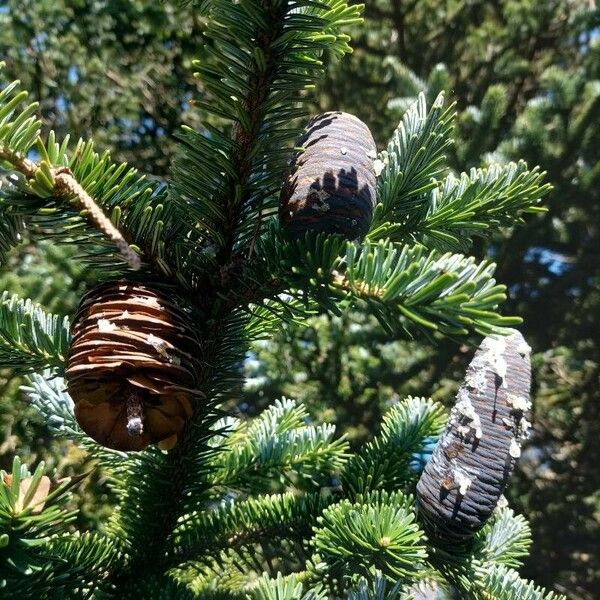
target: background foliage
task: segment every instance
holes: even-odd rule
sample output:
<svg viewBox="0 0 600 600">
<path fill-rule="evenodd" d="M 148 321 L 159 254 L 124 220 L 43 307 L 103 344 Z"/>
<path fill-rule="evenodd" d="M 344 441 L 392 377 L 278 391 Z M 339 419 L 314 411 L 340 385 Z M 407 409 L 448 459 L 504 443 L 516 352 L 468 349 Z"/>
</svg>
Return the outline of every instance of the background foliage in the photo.
<svg viewBox="0 0 600 600">
<path fill-rule="evenodd" d="M 457 143 L 446 151 L 456 172 L 479 166 L 482 154 L 503 162 L 521 157 L 547 171 L 554 190 L 545 200 L 549 213 L 533 217 L 504 239 L 475 240 L 475 252 L 499 262 L 498 279 L 511 286 L 507 312 L 525 317 L 524 333 L 536 352 L 535 432 L 511 490 L 512 502 L 529 517 L 535 541 L 524 574 L 577 599 L 591 599 L 600 582 L 600 559 L 594 549 L 600 530 L 600 477 L 595 462 L 600 454 L 599 259 L 599 213 L 600 16 L 593 2 L 508 0 L 492 3 L 475 0 L 371 0 L 366 7 L 367 25 L 353 33 L 354 55 L 332 65 L 314 110 L 343 109 L 356 113 L 370 125 L 381 149 L 415 95 L 424 90 L 430 104 L 442 88 L 458 106 Z M 182 115 L 192 127 L 198 111 L 185 111 L 192 97 L 202 96 L 192 79 L 191 59 L 203 56 L 198 37 L 205 23 L 188 7 L 131 0 L 30 1 L 0 2 L 0 59 L 6 61 L 9 78 L 20 78 L 39 102 L 45 124 L 57 130 L 60 140 L 66 132 L 96 139 L 100 149 L 110 148 L 116 158 L 158 175 L 165 172 Z M 257 344 L 247 362 L 248 378 L 242 412 L 254 413 L 268 399 L 287 394 L 307 403 L 314 417 L 336 421 L 354 442 L 372 436 L 387 402 L 410 393 L 451 401 L 454 382 L 459 381 L 468 348 L 436 339 L 436 352 L 428 341 L 387 344 L 374 321 L 349 313 L 337 319 L 315 318 L 307 330 L 286 326 L 272 342 Z M 70 253 L 53 249 L 42 254 L 26 244 L 13 254 L 0 280 L 0 287 L 38 300 L 51 311 L 69 312 L 86 283 L 86 273 Z M 17 447 L 29 463 L 43 457 L 66 474 L 81 467 L 72 446 L 55 443 L 17 395 L 18 380 L 7 372 L 0 377 L 1 463 Z M 102 481 L 93 481 L 84 499 L 84 518 L 97 519 L 106 492 Z"/>
</svg>

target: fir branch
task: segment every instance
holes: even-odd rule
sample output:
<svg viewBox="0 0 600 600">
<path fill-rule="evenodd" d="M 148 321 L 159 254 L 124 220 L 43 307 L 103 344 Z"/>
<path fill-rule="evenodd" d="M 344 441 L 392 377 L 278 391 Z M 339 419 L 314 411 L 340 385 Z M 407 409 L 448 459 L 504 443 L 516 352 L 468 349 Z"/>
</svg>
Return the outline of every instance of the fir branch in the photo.
<svg viewBox="0 0 600 600">
<path fill-rule="evenodd" d="M 4 172 L 4 164 L 8 162 L 16 165 L 21 172 L 32 172 L 32 163 L 25 156 L 39 135 L 41 122 L 34 116 L 39 106 L 35 103 L 29 104 L 15 116 L 17 108 L 27 99 L 27 93 L 19 90 L 19 82 L 15 81 L 0 89 L 0 173 Z M 22 221 L 17 217 L 10 215 L 0 199 L 0 264 L 5 261 L 7 252 L 20 241 L 20 233 L 22 229 Z M 4 181 L 0 181 L 0 192 L 3 192 Z M 4 67 L 5 63 L 0 61 L 0 73 Z"/>
<path fill-rule="evenodd" d="M 296 406 L 293 401 L 284 399 L 276 402 L 248 426 L 241 425 L 221 446 L 221 451 L 210 461 L 209 484 L 214 487 L 229 489 L 249 489 L 258 491 L 272 488 L 274 478 L 279 478 L 283 484 L 290 476 L 295 479 L 297 485 L 304 483 L 312 486 L 341 468 L 346 458 L 347 443 L 342 439 L 334 440 L 335 427 L 330 425 L 311 426 L 304 423 L 307 414 L 304 408 Z"/>
<path fill-rule="evenodd" d="M 256 586 L 249 593 L 249 598 L 253 600 L 327 600 L 328 596 L 325 590 L 320 586 L 305 592 L 306 587 L 298 578 L 295 574 L 284 576 L 279 572 L 276 578 L 272 580 L 266 573 L 261 577 Z"/>
<path fill-rule="evenodd" d="M 324 510 L 313 539 L 313 543 L 320 557 L 329 567 L 328 573 L 331 578 L 350 581 L 352 576 L 361 575 L 366 576 L 374 569 L 380 569 L 385 576 L 396 581 L 414 576 L 425 569 L 427 554 L 424 535 L 416 521 L 416 516 L 412 509 L 412 498 L 397 492 L 390 494 L 383 492 L 365 498 L 355 503 L 344 500 Z"/>
<path fill-rule="evenodd" d="M 291 238 L 283 233 L 277 222 L 271 222 L 265 233 L 257 242 L 253 256 L 232 286 L 229 297 L 234 305 L 245 303 L 257 305 L 267 300 L 280 311 L 286 311 L 286 307 L 291 303 L 300 310 L 303 318 L 308 317 L 318 307 L 337 311 L 336 302 L 329 302 L 329 293 L 324 287 L 334 269 L 340 268 L 341 256 L 346 247 L 346 241 L 338 235 L 308 234 L 302 238 Z M 309 289 L 312 297 L 307 293 Z"/>
<path fill-rule="evenodd" d="M 77 424 L 73 412 L 73 402 L 66 390 L 66 381 L 48 369 L 42 373 L 31 374 L 27 379 L 27 384 L 22 387 L 23 392 L 27 395 L 32 405 L 41 415 L 52 433 L 81 441 L 86 437 Z"/>
<path fill-rule="evenodd" d="M 504 565 L 511 568 L 517 568 L 521 566 L 523 557 L 528 555 L 532 540 L 530 528 L 527 522 L 521 515 L 517 515 L 509 508 L 498 509 L 491 523 L 487 524 L 475 537 L 474 558 L 479 561 L 485 560 L 488 564 Z"/>
<path fill-rule="evenodd" d="M 32 595 L 45 598 L 90 598 L 92 594 L 100 595 L 101 591 L 106 585 L 104 581 L 109 571 L 118 570 L 122 560 L 118 547 L 113 540 L 105 535 L 97 533 L 77 533 L 53 537 L 35 550 L 42 562 L 41 568 L 32 572 L 29 576 L 18 578 L 9 585 L 10 593 L 8 597 L 18 599 Z"/>
<path fill-rule="evenodd" d="M 546 212 L 539 204 L 552 187 L 548 184 L 541 184 L 545 174 L 536 169 L 529 171 L 523 161 L 504 165 L 493 165 L 486 169 L 472 169 L 469 174 L 462 173 L 458 179 L 451 174 L 423 197 L 398 223 L 392 223 L 385 227 L 385 235 L 396 241 L 418 242 L 443 251 L 464 251 L 470 248 L 473 236 L 488 237 L 501 227 L 523 223 L 521 214 Z"/>
<path fill-rule="evenodd" d="M 71 172 L 69 168 L 61 168 L 53 171 L 54 183 L 56 193 L 60 196 L 73 197 L 83 210 L 85 210 L 89 219 L 94 225 L 98 229 L 115 244 L 125 260 L 134 271 L 140 270 L 141 262 L 139 255 L 133 251 L 121 233 L 112 223 L 96 203 L 76 180 Z"/>
<path fill-rule="evenodd" d="M 318 314 L 318 309 L 316 305 L 304 302 L 297 298 L 285 294 L 275 299 L 265 299 L 262 303 L 249 306 L 248 311 L 249 317 L 246 329 L 248 339 L 253 342 L 264 339 L 270 339 L 275 333 L 281 329 L 282 322 L 299 326 L 304 323 L 305 319 Z"/>
<path fill-rule="evenodd" d="M 200 134 L 187 128 L 182 135 L 182 149 L 174 164 L 173 174 L 180 204 L 193 213 L 201 228 L 202 262 L 227 265 L 239 254 L 248 254 L 260 232 L 262 223 L 275 212 L 279 188 L 299 130 L 294 124 L 305 114 L 303 91 L 315 84 L 322 72 L 321 54 L 328 49 L 340 55 L 350 51 L 347 36 L 341 33 L 341 29 L 360 20 L 361 5 L 349 6 L 346 0 L 326 0 L 316 3 L 311 0 L 271 0 L 234 3 L 218 0 L 209 5 L 209 24 L 204 36 L 213 43 L 209 46 L 210 60 L 197 65 L 198 76 L 211 96 L 210 102 L 195 102 L 197 106 L 210 114 L 230 123 L 232 133 L 209 126 Z"/>
<path fill-rule="evenodd" d="M 23 300 L 14 295 L 4 292 L 0 297 L 0 368 L 11 368 L 13 372 L 21 374 L 53 367 L 61 369 L 65 363 L 70 339 L 68 318 L 64 318 L 44 312 L 40 306 L 35 304 L 30 300 Z"/>
<path fill-rule="evenodd" d="M 477 582 L 481 594 L 485 597 L 490 597 L 496 600 L 567 600 L 564 596 L 551 592 L 547 592 L 541 588 L 520 578 L 519 573 L 502 565 L 489 568 L 481 569 L 478 574 Z"/>
<path fill-rule="evenodd" d="M 19 90 L 20 81 L 13 81 L 0 90 L 0 165 L 4 162 L 9 162 L 27 176 L 31 176 L 35 170 L 35 166 L 26 156 L 39 136 L 42 122 L 35 116 L 38 109 L 38 103 L 30 103 L 23 108 L 19 108 L 27 99 L 27 92 Z M 0 72 L 4 67 L 5 63 L 0 61 Z"/>
<path fill-rule="evenodd" d="M 68 150 L 68 139 L 58 145 L 51 131 L 46 144 L 39 138 L 40 122 L 34 115 L 38 106 L 34 103 L 21 108 L 27 97 L 27 92 L 19 92 L 19 82 L 13 82 L 0 91 L 0 165 L 8 165 L 8 172 L 21 177 L 11 179 L 11 189 L 2 189 L 3 200 L 0 209 L 10 221 L 7 225 L 0 226 L 0 253 L 7 244 L 16 242 L 15 228 L 24 220 L 42 236 L 58 236 L 62 241 L 73 242 L 89 248 L 88 259 L 100 265 L 104 263 L 114 270 L 112 250 L 116 246 L 132 270 L 138 270 L 142 263 L 137 251 L 141 248 L 147 261 L 164 275 L 172 276 L 175 265 L 181 265 L 189 251 L 169 242 L 168 237 L 178 232 L 185 222 L 172 206 L 166 207 L 164 190 L 149 183 L 126 165 L 112 165 L 108 153 L 98 156 L 91 143 L 79 142 L 71 154 Z M 26 156 L 34 148 L 41 159 L 33 162 Z"/>
<path fill-rule="evenodd" d="M 209 600 L 250 600 L 259 585 L 261 576 L 266 579 L 274 576 L 276 573 L 268 573 L 263 566 L 267 562 L 260 544 L 245 548 L 223 551 L 213 556 L 207 555 L 204 561 L 199 563 L 191 563 L 182 569 L 173 570 L 179 580 L 189 581 L 189 586 L 197 597 Z M 284 542 L 279 544 L 279 552 L 283 554 L 290 550 Z M 267 589 L 273 589 L 273 582 L 277 586 L 276 582 L 266 581 Z M 298 574 L 294 573 L 289 576 L 295 580 L 299 579 Z"/>
<path fill-rule="evenodd" d="M 162 530 L 172 525 L 164 519 L 155 520 L 164 506 L 164 490 L 170 490 L 176 478 L 177 466 L 155 447 L 137 455 L 130 456 L 120 465 L 116 465 L 112 475 L 121 482 L 116 489 L 119 496 L 119 508 L 112 515 L 107 527 L 108 534 L 120 540 L 131 564 L 150 556 L 155 561 L 164 555 L 165 549 L 161 548 L 158 556 L 154 555 L 162 533 L 161 545 L 167 537 Z"/>
<path fill-rule="evenodd" d="M 178 580 L 189 582 L 188 586 L 193 592 L 195 598 L 206 598 L 210 600 L 247 600 L 247 595 L 244 588 L 248 578 L 248 572 L 258 576 L 257 566 L 260 562 L 258 551 L 254 548 L 228 552 L 223 551 L 213 556 L 206 556 L 207 565 L 202 562 L 198 563 L 190 563 L 179 569 L 172 570 Z"/>
<path fill-rule="evenodd" d="M 34 182 L 40 187 L 53 188 L 58 196 L 66 194 L 76 197 L 83 208 L 88 211 L 91 221 L 114 242 L 135 271 L 140 267 L 139 257 L 133 252 L 121 234 L 103 214 L 101 210 L 90 196 L 77 182 L 68 169 L 51 170 L 46 162 L 38 164 L 25 157 L 37 141 L 40 133 L 40 122 L 34 115 L 38 107 L 37 103 L 32 103 L 20 110 L 16 110 L 27 98 L 27 92 L 16 93 L 20 83 L 16 81 L 0 91 L 0 163 L 8 163 L 28 180 Z M 0 62 L 0 69 L 4 65 Z"/>
<path fill-rule="evenodd" d="M 237 502 L 233 500 L 223 502 L 216 508 L 188 515 L 182 519 L 173 534 L 173 558 L 180 563 L 190 560 L 202 561 L 203 556 L 220 549 L 234 548 L 259 542 L 263 540 L 302 539 L 310 534 L 312 526 L 324 508 L 331 504 L 333 498 L 317 493 L 299 496 L 289 492 L 284 494 L 260 496 Z"/>
<path fill-rule="evenodd" d="M 83 432 L 77 423 L 73 412 L 74 404 L 67 391 L 67 387 L 64 379 L 51 370 L 47 370 L 42 373 L 32 373 L 26 379 L 26 384 L 21 387 L 29 399 L 32 407 L 39 413 L 50 430 L 54 435 L 67 438 L 76 441 L 83 446 L 98 463 L 103 470 L 113 488 L 118 490 L 122 482 L 124 467 L 128 458 L 128 454 L 106 448 L 96 443 Z"/>
<path fill-rule="evenodd" d="M 88 545 L 94 557 L 92 563 L 83 564 L 75 559 L 81 558 L 82 552 L 68 553 L 66 546 L 61 546 L 60 550 L 54 553 L 65 527 L 75 519 L 76 512 L 68 508 L 71 498 L 70 489 L 78 480 L 64 480 L 56 485 L 44 474 L 44 462 L 40 463 L 34 473 L 30 474 L 19 458 L 15 456 L 11 473 L 0 472 L 0 572 L 0 585 L 3 589 L 3 597 L 17 598 L 30 597 L 33 590 L 40 593 L 40 597 L 46 597 L 46 592 L 64 594 L 70 583 L 75 588 L 82 586 L 82 575 L 91 573 L 92 564 L 99 564 L 100 555 L 104 555 L 101 542 Z"/>
<path fill-rule="evenodd" d="M 355 306 L 374 315 L 391 334 L 412 335 L 412 331 L 437 332 L 451 336 L 466 336 L 472 331 L 485 335 L 521 323 L 520 319 L 500 316 L 497 312 L 498 305 L 506 299 L 505 286 L 497 285 L 493 278 L 494 264 L 457 254 L 439 254 L 420 245 L 399 245 L 389 242 L 354 244 L 339 237 L 308 233 L 304 238 L 290 239 L 274 227 L 258 244 L 255 260 L 251 266 L 255 279 L 271 276 L 271 285 L 265 284 L 261 292 L 275 300 L 284 291 L 294 296 L 311 298 L 324 310 L 339 314 L 346 306 Z"/>
<path fill-rule="evenodd" d="M 421 203 L 423 195 L 436 186 L 435 178 L 445 171 L 444 153 L 452 142 L 451 135 L 455 116 L 454 104 L 444 110 L 444 96 L 440 93 L 428 112 L 424 94 L 420 93 L 416 102 L 408 109 L 387 148 L 380 158 L 384 166 L 378 181 L 378 204 L 375 211 L 369 239 L 375 240 L 388 236 L 388 228 L 385 223 L 401 220 Z"/>
<path fill-rule="evenodd" d="M 335 291 L 350 294 L 375 314 L 381 323 L 391 331 L 396 330 L 399 318 L 419 327 L 424 330 L 435 331 L 448 335 L 466 335 L 471 331 L 483 334 L 497 331 L 502 327 L 520 323 L 520 319 L 499 316 L 496 312 L 499 303 L 505 299 L 505 286 L 497 285 L 492 276 L 496 265 L 486 262 L 476 263 L 474 259 L 457 254 L 440 254 L 428 251 L 422 246 L 404 246 L 400 248 L 390 243 L 381 242 L 375 246 L 366 245 L 360 246 L 348 244 L 342 271 L 333 271 L 333 280 L 330 286 Z"/>
<path fill-rule="evenodd" d="M 69 482 L 63 482 L 51 491 L 51 481 L 45 474 L 45 464 L 40 462 L 32 475 L 18 457 L 14 457 L 11 472 L 0 471 L 0 524 L 3 534 L 8 536 L 8 542 L 16 542 L 10 550 L 18 550 L 18 546 L 28 547 L 26 540 L 45 539 L 60 532 L 64 523 L 69 523 L 75 518 L 75 512 L 66 508 L 70 496 L 69 491 L 70 487 Z M 13 561 L 12 566 L 18 569 L 18 565 Z"/>
<path fill-rule="evenodd" d="M 430 574 L 428 574 L 427 578 L 410 586 L 405 586 L 399 600 L 437 600 L 448 599 L 456 597 L 456 590 L 449 586 L 441 574 L 434 571 Z"/>
<path fill-rule="evenodd" d="M 130 587 L 126 590 L 113 588 L 105 595 L 97 594 L 98 600 L 111 600 L 115 598 L 123 600 L 198 600 L 198 596 L 183 582 L 179 581 L 170 573 L 164 574 L 148 573 L 146 568 L 143 577 L 138 577 L 132 582 Z M 227 595 L 216 595 L 212 596 L 209 591 L 208 595 L 202 597 L 202 600 L 247 600 L 242 597 L 234 597 Z M 96 594 L 93 598 L 96 600 Z"/>
<path fill-rule="evenodd" d="M 444 152 L 452 142 L 451 135 L 454 117 L 453 107 L 443 110 L 443 94 L 439 95 L 428 112 L 422 92 L 416 103 L 408 110 L 385 152 L 381 155 L 382 172 L 378 182 L 378 201 L 371 230 L 368 236 L 370 240 L 387 239 L 404 243 L 419 243 L 444 251 L 465 251 L 471 246 L 473 235 L 488 236 L 502 226 L 522 223 L 521 214 L 544 211 L 539 206 L 541 199 L 552 188 L 541 183 L 544 176 L 537 168 L 529 172 L 524 162 L 502 165 L 493 165 L 487 169 L 473 169 L 468 175 L 463 173 L 458 180 L 451 174 L 443 181 L 437 180 L 444 170 Z"/>
<path fill-rule="evenodd" d="M 390 585 L 387 579 L 379 570 L 376 570 L 373 576 L 368 579 L 362 577 L 356 586 L 350 589 L 347 600 L 407 600 L 401 596 L 402 582 L 396 582 L 395 585 Z"/>
<path fill-rule="evenodd" d="M 119 463 L 114 462 L 109 474 L 119 498 L 118 510 L 113 513 L 107 527 L 108 533 L 120 541 L 127 556 L 128 569 L 111 580 L 118 589 L 131 589 L 136 585 L 136 571 L 148 564 L 155 564 L 157 573 L 164 566 L 169 545 L 168 541 L 177 525 L 179 518 L 205 506 L 208 496 L 209 463 L 214 450 L 207 444 L 214 433 L 212 426 L 215 417 L 209 413 L 195 429 L 193 442 L 185 438 L 169 453 L 165 453 L 156 448 L 151 448 L 139 453 L 131 455 Z M 174 502 L 165 504 L 165 494 L 171 494 Z"/>
<path fill-rule="evenodd" d="M 27 168 L 21 171 L 27 181 L 15 181 L 12 189 L 4 193 L 4 202 L 15 216 L 31 221 L 33 228 L 42 237 L 59 234 L 68 239 L 97 246 L 103 243 L 103 237 L 118 249 L 132 270 L 139 270 L 141 263 L 139 255 L 134 251 L 121 232 L 106 215 L 100 205 L 108 203 L 116 198 L 130 202 L 141 193 L 140 185 L 147 188 L 141 181 L 132 182 L 135 172 L 126 170 L 125 165 L 118 167 L 110 164 L 108 155 L 99 157 L 93 153 L 93 145 L 80 142 L 74 153 L 74 159 L 68 159 L 65 153 L 66 145 L 58 146 L 51 135 L 47 147 L 38 141 L 37 148 L 45 158 L 38 163 L 27 161 Z M 122 210 L 116 205 L 116 215 L 120 216 Z M 96 191 L 96 200 L 91 195 L 91 191 Z M 83 235 L 77 236 L 78 226 Z M 18 163 L 12 163 L 16 169 Z"/>
<path fill-rule="evenodd" d="M 353 496 L 380 489 L 395 490 L 399 489 L 414 476 L 410 469 L 410 462 L 413 455 L 422 450 L 427 440 L 439 435 L 443 429 L 446 420 L 442 406 L 427 399 L 409 397 L 389 410 L 384 417 L 381 433 L 350 459 L 346 465 L 342 474 L 342 484 L 344 489 Z"/>
</svg>

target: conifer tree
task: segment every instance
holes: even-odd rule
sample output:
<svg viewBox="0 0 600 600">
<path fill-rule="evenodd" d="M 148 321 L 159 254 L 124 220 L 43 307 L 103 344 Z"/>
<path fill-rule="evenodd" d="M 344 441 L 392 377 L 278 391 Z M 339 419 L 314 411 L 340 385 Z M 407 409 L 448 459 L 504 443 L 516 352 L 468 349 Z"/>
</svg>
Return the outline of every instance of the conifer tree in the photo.
<svg viewBox="0 0 600 600">
<path fill-rule="evenodd" d="M 173 135 L 184 120 L 188 125 L 198 126 L 198 111 L 185 110 L 195 89 L 191 59 L 204 57 L 200 43 L 202 19 L 194 7 L 171 2 L 148 3 L 135 0 L 117 0 L 109 2 L 85 2 L 62 0 L 1 0 L 0 5 L 0 56 L 6 63 L 6 72 L 9 79 L 19 79 L 39 104 L 38 113 L 45 127 L 54 130 L 60 139 L 69 134 L 87 138 L 93 134 L 95 143 L 103 150 L 110 149 L 113 157 L 141 169 L 151 164 L 153 175 L 165 175 L 174 146 Z"/>
<path fill-rule="evenodd" d="M 92 456 L 117 495 L 113 514 L 99 531 L 73 532 L 70 496 L 77 493 L 78 478 L 55 482 L 42 463 L 29 473 L 18 458 L 0 480 L 0 583 L 4 597 L 235 598 L 279 599 L 464 597 L 556 599 L 518 576 L 517 568 L 530 543 L 527 523 L 501 504 L 501 495 L 527 429 L 529 380 L 528 349 L 520 334 L 507 328 L 521 321 L 498 314 L 506 289 L 493 279 L 494 265 L 467 255 L 474 236 L 487 235 L 536 211 L 548 188 L 540 172 L 520 162 L 473 171 L 458 178 L 446 173 L 445 153 L 451 141 L 454 110 L 440 94 L 428 109 L 423 95 L 407 112 L 386 149 L 377 155 L 365 124 L 341 112 L 322 115 L 307 126 L 309 92 L 323 75 L 323 56 L 340 58 L 351 50 L 346 28 L 360 21 L 361 7 L 342 0 L 207 0 L 196 6 L 205 19 L 208 60 L 196 64 L 206 94 L 195 103 L 208 116 L 200 129 L 183 128 L 168 180 L 156 182 L 94 150 L 93 142 L 58 140 L 53 132 L 42 132 L 36 110 L 16 81 L 0 88 L 1 253 L 20 243 L 24 236 L 71 246 L 96 281 L 72 315 L 51 314 L 26 299 L 5 293 L 0 302 L 0 366 L 28 376 L 28 397 L 56 434 L 75 440 Z M 452 337 L 487 336 L 470 367 L 450 418 L 431 400 L 407 397 L 388 410 L 376 439 L 353 453 L 330 425 L 311 424 L 303 407 L 288 399 L 275 400 L 259 417 L 245 422 L 224 414 L 223 406 L 238 395 L 243 377 L 241 365 L 250 341 L 268 337 L 285 321 L 303 322 L 317 311 L 338 313 L 350 307 L 375 317 L 390 337 L 434 332 Z M 440 438 L 418 486 L 421 452 Z M 495 417 L 494 403 L 502 403 L 502 420 Z"/>
<path fill-rule="evenodd" d="M 365 7 L 366 27 L 353 30 L 353 56 L 330 69 L 318 101 L 322 111 L 338 105 L 367 119 L 379 143 L 387 139 L 397 120 L 422 90 L 431 103 L 441 88 L 452 90 L 458 109 L 455 143 L 448 151 L 449 164 L 456 174 L 489 162 L 523 159 L 546 170 L 553 189 L 545 201 L 548 212 L 473 247 L 477 256 L 490 256 L 498 265 L 498 278 L 509 286 L 508 309 L 524 317 L 524 331 L 535 352 L 535 428 L 509 493 L 512 500 L 530 519 L 535 542 L 523 573 L 578 600 L 595 600 L 600 583 L 600 555 L 595 549 L 600 531 L 599 495 L 600 479 L 594 458 L 600 451 L 600 385 L 598 282 L 600 277 L 598 207 L 600 74 L 599 13 L 595 2 L 510 0 L 496 1 L 374 0 Z M 368 436 L 391 394 L 430 395 L 449 404 L 469 354 L 464 344 L 437 339 L 434 345 L 420 340 L 390 344 L 363 314 L 353 314 L 338 320 L 323 316 L 312 320 L 309 328 L 284 327 L 273 339 L 256 345 L 253 360 L 248 362 L 247 402 L 263 406 L 266 398 L 285 392 L 305 401 L 311 414 L 332 418 L 329 398 L 344 407 L 335 411 L 336 424 L 357 440 Z"/>
</svg>

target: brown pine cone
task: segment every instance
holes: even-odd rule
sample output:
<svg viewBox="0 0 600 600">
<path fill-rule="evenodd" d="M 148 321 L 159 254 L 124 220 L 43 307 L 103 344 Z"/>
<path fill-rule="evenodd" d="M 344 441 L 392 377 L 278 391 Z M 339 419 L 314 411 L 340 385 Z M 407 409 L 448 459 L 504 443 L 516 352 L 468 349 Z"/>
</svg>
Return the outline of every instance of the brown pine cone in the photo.
<svg viewBox="0 0 600 600">
<path fill-rule="evenodd" d="M 72 325 L 72 338 L 66 372 L 68 390 L 74 402 L 77 421 L 85 432 L 102 445 L 122 451 L 139 451 L 154 443 L 169 447 L 174 445 L 201 394 L 197 388 L 200 369 L 201 347 L 184 312 L 167 294 L 140 284 L 119 281 L 104 284 L 92 290 L 83 298 Z"/>
<path fill-rule="evenodd" d="M 521 442 L 528 432 L 527 412 L 530 407 L 530 349 L 519 332 L 514 330 L 508 336 L 491 336 L 484 339 L 468 368 L 465 380 L 458 392 L 456 403 L 452 410 L 448 424 L 422 474 L 417 486 L 417 495 L 419 510 L 430 536 L 442 542 L 458 543 L 472 537 L 487 521 L 498 504 L 520 452 Z"/>
<path fill-rule="evenodd" d="M 374 161 L 377 157 L 375 142 L 368 127 L 356 117 L 342 112 L 329 112 L 312 119 L 297 145 L 305 150 L 296 158 L 289 176 L 284 184 L 280 199 L 280 218 L 283 225 L 291 234 L 296 235 L 311 231 L 340 234 L 351 240 L 361 239 L 369 230 L 376 201 L 376 179 Z"/>
</svg>

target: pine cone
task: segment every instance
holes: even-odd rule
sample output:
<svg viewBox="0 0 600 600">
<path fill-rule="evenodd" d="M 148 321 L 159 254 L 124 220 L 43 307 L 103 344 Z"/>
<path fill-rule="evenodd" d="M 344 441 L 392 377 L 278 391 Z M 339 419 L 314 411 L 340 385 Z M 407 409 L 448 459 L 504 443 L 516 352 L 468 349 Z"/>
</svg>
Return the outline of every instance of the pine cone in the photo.
<svg viewBox="0 0 600 600">
<path fill-rule="evenodd" d="M 519 332 L 513 330 L 509 336 L 491 336 L 484 339 L 468 368 L 465 380 L 457 395 L 457 401 L 452 410 L 448 424 L 422 474 L 417 486 L 417 496 L 419 508 L 429 534 L 440 542 L 458 543 L 472 537 L 487 521 L 498 504 L 520 452 L 521 441 L 527 434 L 530 425 L 525 416 L 530 406 L 530 349 Z"/>
<path fill-rule="evenodd" d="M 351 240 L 361 239 L 369 231 L 376 199 L 376 180 L 374 161 L 377 157 L 376 146 L 371 133 L 366 125 L 356 117 L 343 112 L 329 112 L 314 118 L 297 144 L 305 150 L 296 159 L 291 172 L 284 185 L 280 199 L 280 220 L 290 233 L 296 235 L 311 231 L 340 234 Z"/>
<path fill-rule="evenodd" d="M 66 373 L 69 392 L 74 401 L 76 418 L 84 431 L 99 443 L 116 450 L 139 451 L 151 444 L 162 442 L 165 447 L 173 446 L 201 393 L 197 390 L 200 362 L 201 347 L 184 312 L 164 293 L 136 283 L 110 282 L 93 289 L 83 299 L 72 325 L 72 337 Z"/>
</svg>

